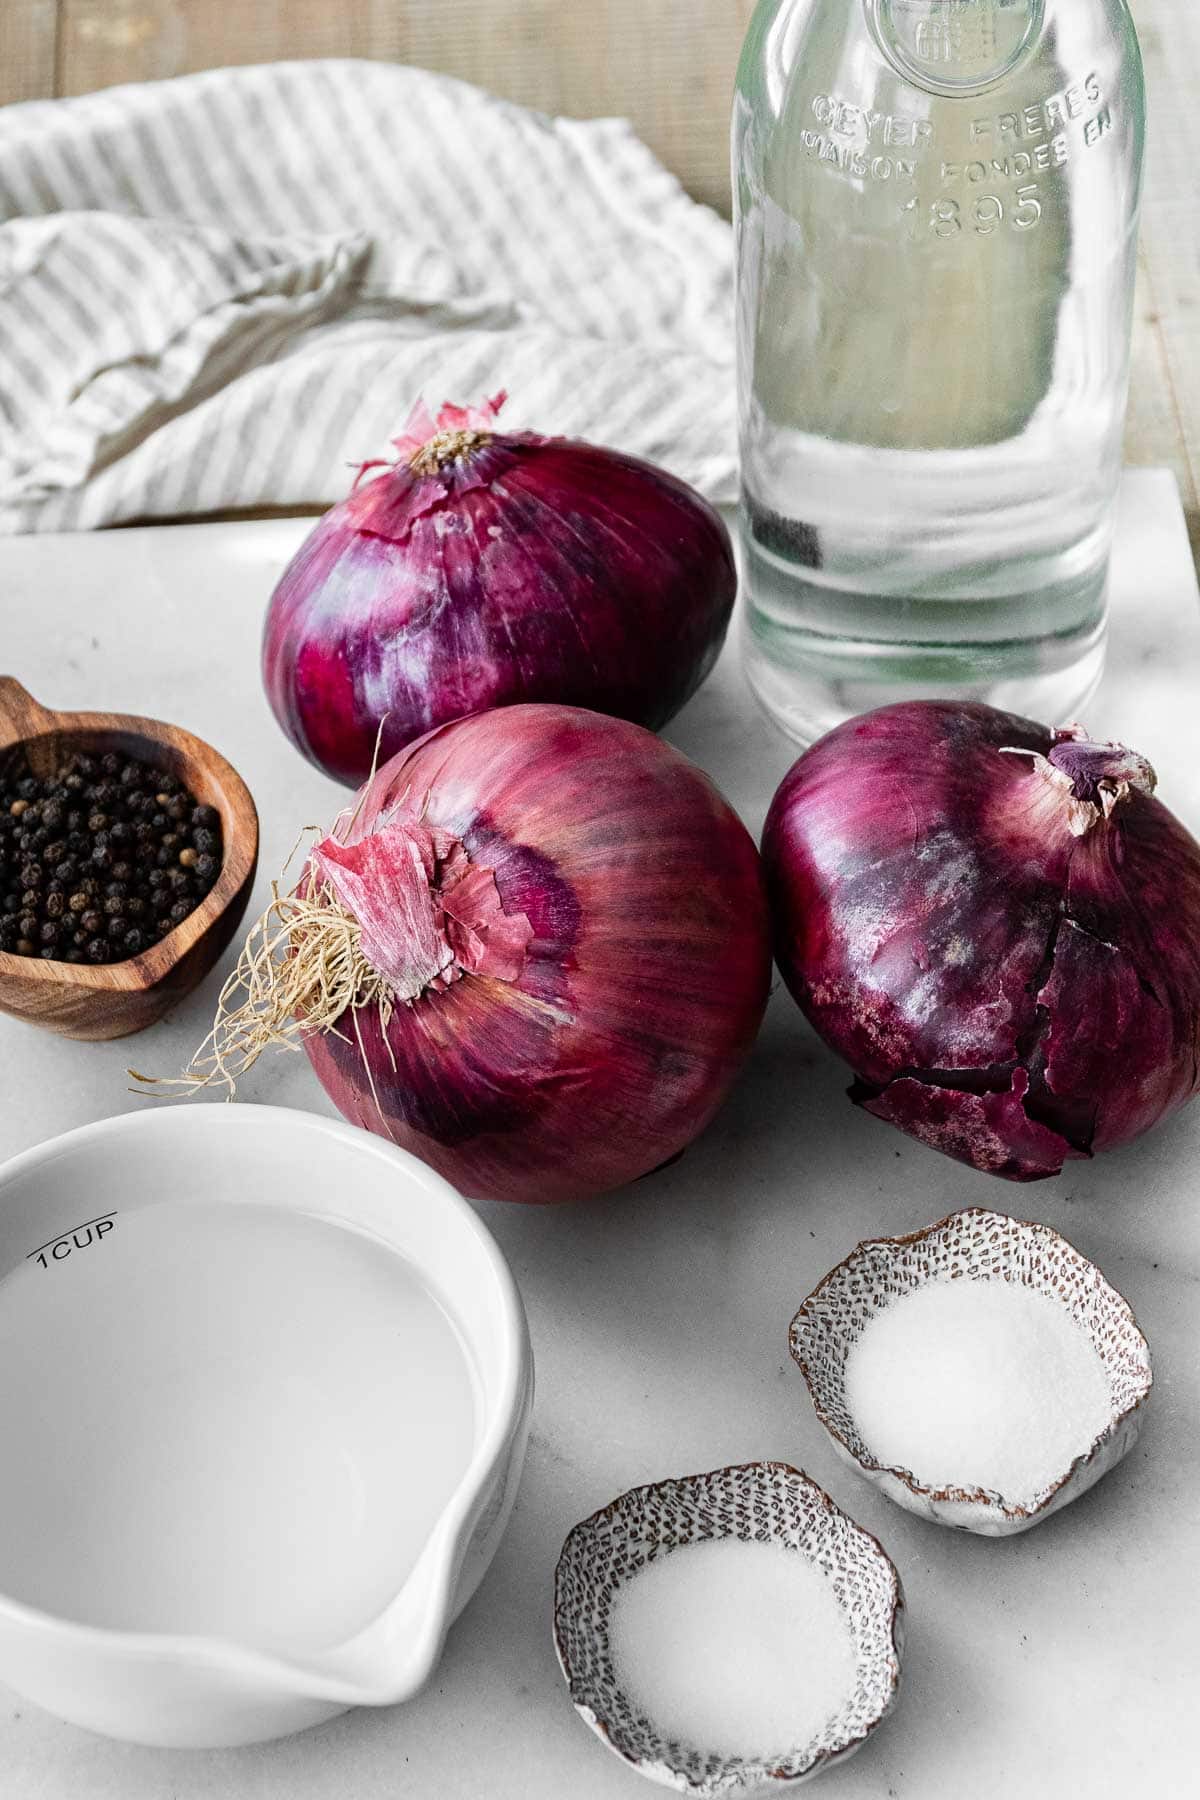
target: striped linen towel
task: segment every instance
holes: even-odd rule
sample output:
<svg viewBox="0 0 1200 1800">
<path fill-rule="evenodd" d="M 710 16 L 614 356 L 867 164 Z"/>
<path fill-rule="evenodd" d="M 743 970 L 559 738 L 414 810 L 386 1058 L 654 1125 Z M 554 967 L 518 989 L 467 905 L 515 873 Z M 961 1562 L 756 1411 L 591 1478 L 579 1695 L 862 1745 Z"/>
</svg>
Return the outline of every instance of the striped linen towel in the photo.
<svg viewBox="0 0 1200 1800">
<path fill-rule="evenodd" d="M 427 71 L 352 60 L 237 68 L 0 110 L 0 531 L 69 530 L 144 518 L 335 501 L 348 490 L 350 465 L 383 453 L 415 399 L 469 401 L 503 386 L 511 392 L 505 424 L 604 442 L 668 466 L 718 501 L 733 496 L 735 459 L 730 231 L 714 213 L 692 202 L 622 120 L 551 120 Z"/>
</svg>

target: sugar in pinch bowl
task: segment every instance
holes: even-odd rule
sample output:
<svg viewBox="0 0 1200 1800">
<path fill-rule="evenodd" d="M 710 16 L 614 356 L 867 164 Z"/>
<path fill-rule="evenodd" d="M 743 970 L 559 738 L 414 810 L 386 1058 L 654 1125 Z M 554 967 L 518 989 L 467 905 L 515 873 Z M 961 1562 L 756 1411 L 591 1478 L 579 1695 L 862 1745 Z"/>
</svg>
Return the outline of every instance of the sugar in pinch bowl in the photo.
<svg viewBox="0 0 1200 1800">
<path fill-rule="evenodd" d="M 759 1462 L 635 1488 L 576 1526 L 567 1537 L 555 1574 L 554 1635 L 558 1659 L 576 1711 L 607 1747 L 651 1781 L 700 1799 L 775 1793 L 798 1785 L 854 1754 L 891 1711 L 899 1694 L 904 1605 L 898 1573 L 877 1539 L 854 1523 L 807 1475 L 781 1462 Z M 795 1553 L 827 1579 L 848 1634 L 850 1678 L 843 1701 L 808 1741 L 788 1746 L 767 1742 L 751 1756 L 684 1742 L 640 1709 L 613 1663 L 613 1606 L 622 1587 L 683 1548 L 731 1542 L 779 1547 Z"/>
<path fill-rule="evenodd" d="M 1137 1439 L 1152 1384 L 1151 1352 L 1129 1305 L 1092 1263 L 1049 1226 L 972 1207 L 904 1237 L 864 1241 L 820 1283 L 799 1308 L 789 1331 L 790 1350 L 804 1377 L 817 1414 L 839 1454 L 903 1508 L 940 1524 L 995 1538 L 1023 1532 L 1083 1494 L 1122 1459 Z M 985 1486 L 931 1485 L 897 1462 L 886 1466 L 873 1455 L 847 1397 L 847 1361 L 866 1328 L 892 1304 L 933 1284 L 959 1281 L 1012 1283 L 1062 1304 L 1100 1360 L 1110 1393 L 1103 1422 L 1065 1467 L 1019 1498 Z"/>
</svg>

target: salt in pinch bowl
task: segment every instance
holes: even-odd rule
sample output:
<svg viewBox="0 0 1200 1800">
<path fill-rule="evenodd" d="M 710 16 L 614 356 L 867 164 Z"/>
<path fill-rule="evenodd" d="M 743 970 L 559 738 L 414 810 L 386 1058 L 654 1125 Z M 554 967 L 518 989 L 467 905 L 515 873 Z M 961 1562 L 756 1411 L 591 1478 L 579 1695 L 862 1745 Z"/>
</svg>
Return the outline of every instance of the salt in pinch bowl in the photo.
<svg viewBox="0 0 1200 1800">
<path fill-rule="evenodd" d="M 435 1668 L 449 1627 L 481 1580 L 504 1534 L 520 1477 L 532 1402 L 532 1359 L 522 1301 L 498 1247 L 473 1210 L 440 1176 L 405 1151 L 339 1121 L 279 1107 L 173 1105 L 109 1118 L 48 1141 L 0 1167 L 0 1436 L 10 1473 L 0 1490 L 0 1679 L 59 1717 L 108 1736 L 165 1747 L 229 1747 L 301 1731 L 353 1706 L 393 1706 L 417 1692 Z"/>
<path fill-rule="evenodd" d="M 997 1538 L 1026 1531 L 1083 1494 L 1122 1459 L 1137 1439 L 1152 1384 L 1151 1352 L 1129 1305 L 1092 1263 L 1050 1226 L 972 1207 L 904 1237 L 864 1241 L 818 1285 L 800 1307 L 790 1327 L 789 1348 L 804 1377 L 817 1415 L 840 1455 L 903 1508 L 939 1524 Z M 895 1461 L 883 1462 L 873 1453 L 847 1391 L 847 1367 L 868 1326 L 877 1323 L 895 1302 L 947 1283 L 1002 1283 L 1025 1290 L 1021 1304 L 1036 1304 L 1036 1296 L 1058 1303 L 1095 1356 L 1101 1385 L 1084 1440 L 1027 1493 L 1003 1492 L 997 1486 L 937 1484 Z M 957 1310 L 969 1305 L 977 1290 L 971 1285 L 955 1291 Z"/>
<path fill-rule="evenodd" d="M 854 1754 L 896 1705 L 900 1684 L 904 1605 L 898 1572 L 877 1540 L 847 1517 L 810 1478 L 782 1462 L 760 1462 L 635 1488 L 576 1526 L 566 1540 L 555 1574 L 554 1646 L 578 1714 L 604 1744 L 643 1777 L 696 1799 L 773 1794 L 798 1785 Z M 819 1578 L 846 1638 L 846 1682 L 841 1702 L 802 1743 L 765 1742 L 750 1755 L 706 1748 L 648 1716 L 619 1667 L 620 1601 L 653 1573 L 702 1545 L 722 1550 L 731 1544 L 791 1552 Z M 797 1680 L 792 1664 L 775 1660 L 785 1683 Z"/>
</svg>

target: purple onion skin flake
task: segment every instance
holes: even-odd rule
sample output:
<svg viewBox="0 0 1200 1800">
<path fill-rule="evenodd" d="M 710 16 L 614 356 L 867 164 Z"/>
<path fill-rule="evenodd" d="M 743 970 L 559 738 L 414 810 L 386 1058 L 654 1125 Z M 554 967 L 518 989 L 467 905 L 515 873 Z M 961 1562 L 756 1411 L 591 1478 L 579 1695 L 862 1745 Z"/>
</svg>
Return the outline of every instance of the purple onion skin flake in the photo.
<svg viewBox="0 0 1200 1800">
<path fill-rule="evenodd" d="M 320 520 L 280 579 L 269 607 L 263 643 L 263 678 L 271 708 L 287 736 L 310 761 L 349 786 L 368 778 L 378 743 L 381 762 L 449 719 L 520 702 L 554 702 L 604 712 L 657 730 L 675 715 L 709 674 L 724 640 L 737 588 L 730 535 L 717 512 L 686 484 L 642 461 L 580 442 L 496 431 L 497 400 L 480 409 L 444 408 L 435 423 L 421 407 L 396 445 L 398 456 Z"/>
<path fill-rule="evenodd" d="M 1119 745 L 1092 743 L 1076 725 L 1059 732 L 985 706 L 913 701 L 851 719 L 814 745 L 787 774 L 768 813 L 763 849 L 773 910 L 776 960 L 793 995 L 823 1040 L 854 1069 L 853 1101 L 922 1142 L 980 1170 L 1021 1182 L 1057 1175 L 1066 1163 L 1131 1141 L 1187 1102 L 1200 1088 L 1200 845 L 1153 795 L 1155 775 L 1143 758 Z"/>
</svg>

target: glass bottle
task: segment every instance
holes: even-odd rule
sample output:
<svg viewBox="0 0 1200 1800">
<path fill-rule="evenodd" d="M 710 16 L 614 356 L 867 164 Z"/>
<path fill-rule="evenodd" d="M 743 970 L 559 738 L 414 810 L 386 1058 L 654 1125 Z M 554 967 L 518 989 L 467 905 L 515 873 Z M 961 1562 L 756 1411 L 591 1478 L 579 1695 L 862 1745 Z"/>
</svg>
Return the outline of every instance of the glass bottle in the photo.
<svg viewBox="0 0 1200 1800">
<path fill-rule="evenodd" d="M 848 714 L 901 698 L 943 695 L 980 699 L 1059 724 L 1083 706 L 1102 674 L 1106 632 L 1106 583 L 1126 405 L 1144 137 L 1144 92 L 1139 47 L 1125 0 L 759 0 L 740 61 L 733 123 L 747 675 L 762 704 L 790 734 L 805 742 Z"/>
</svg>

